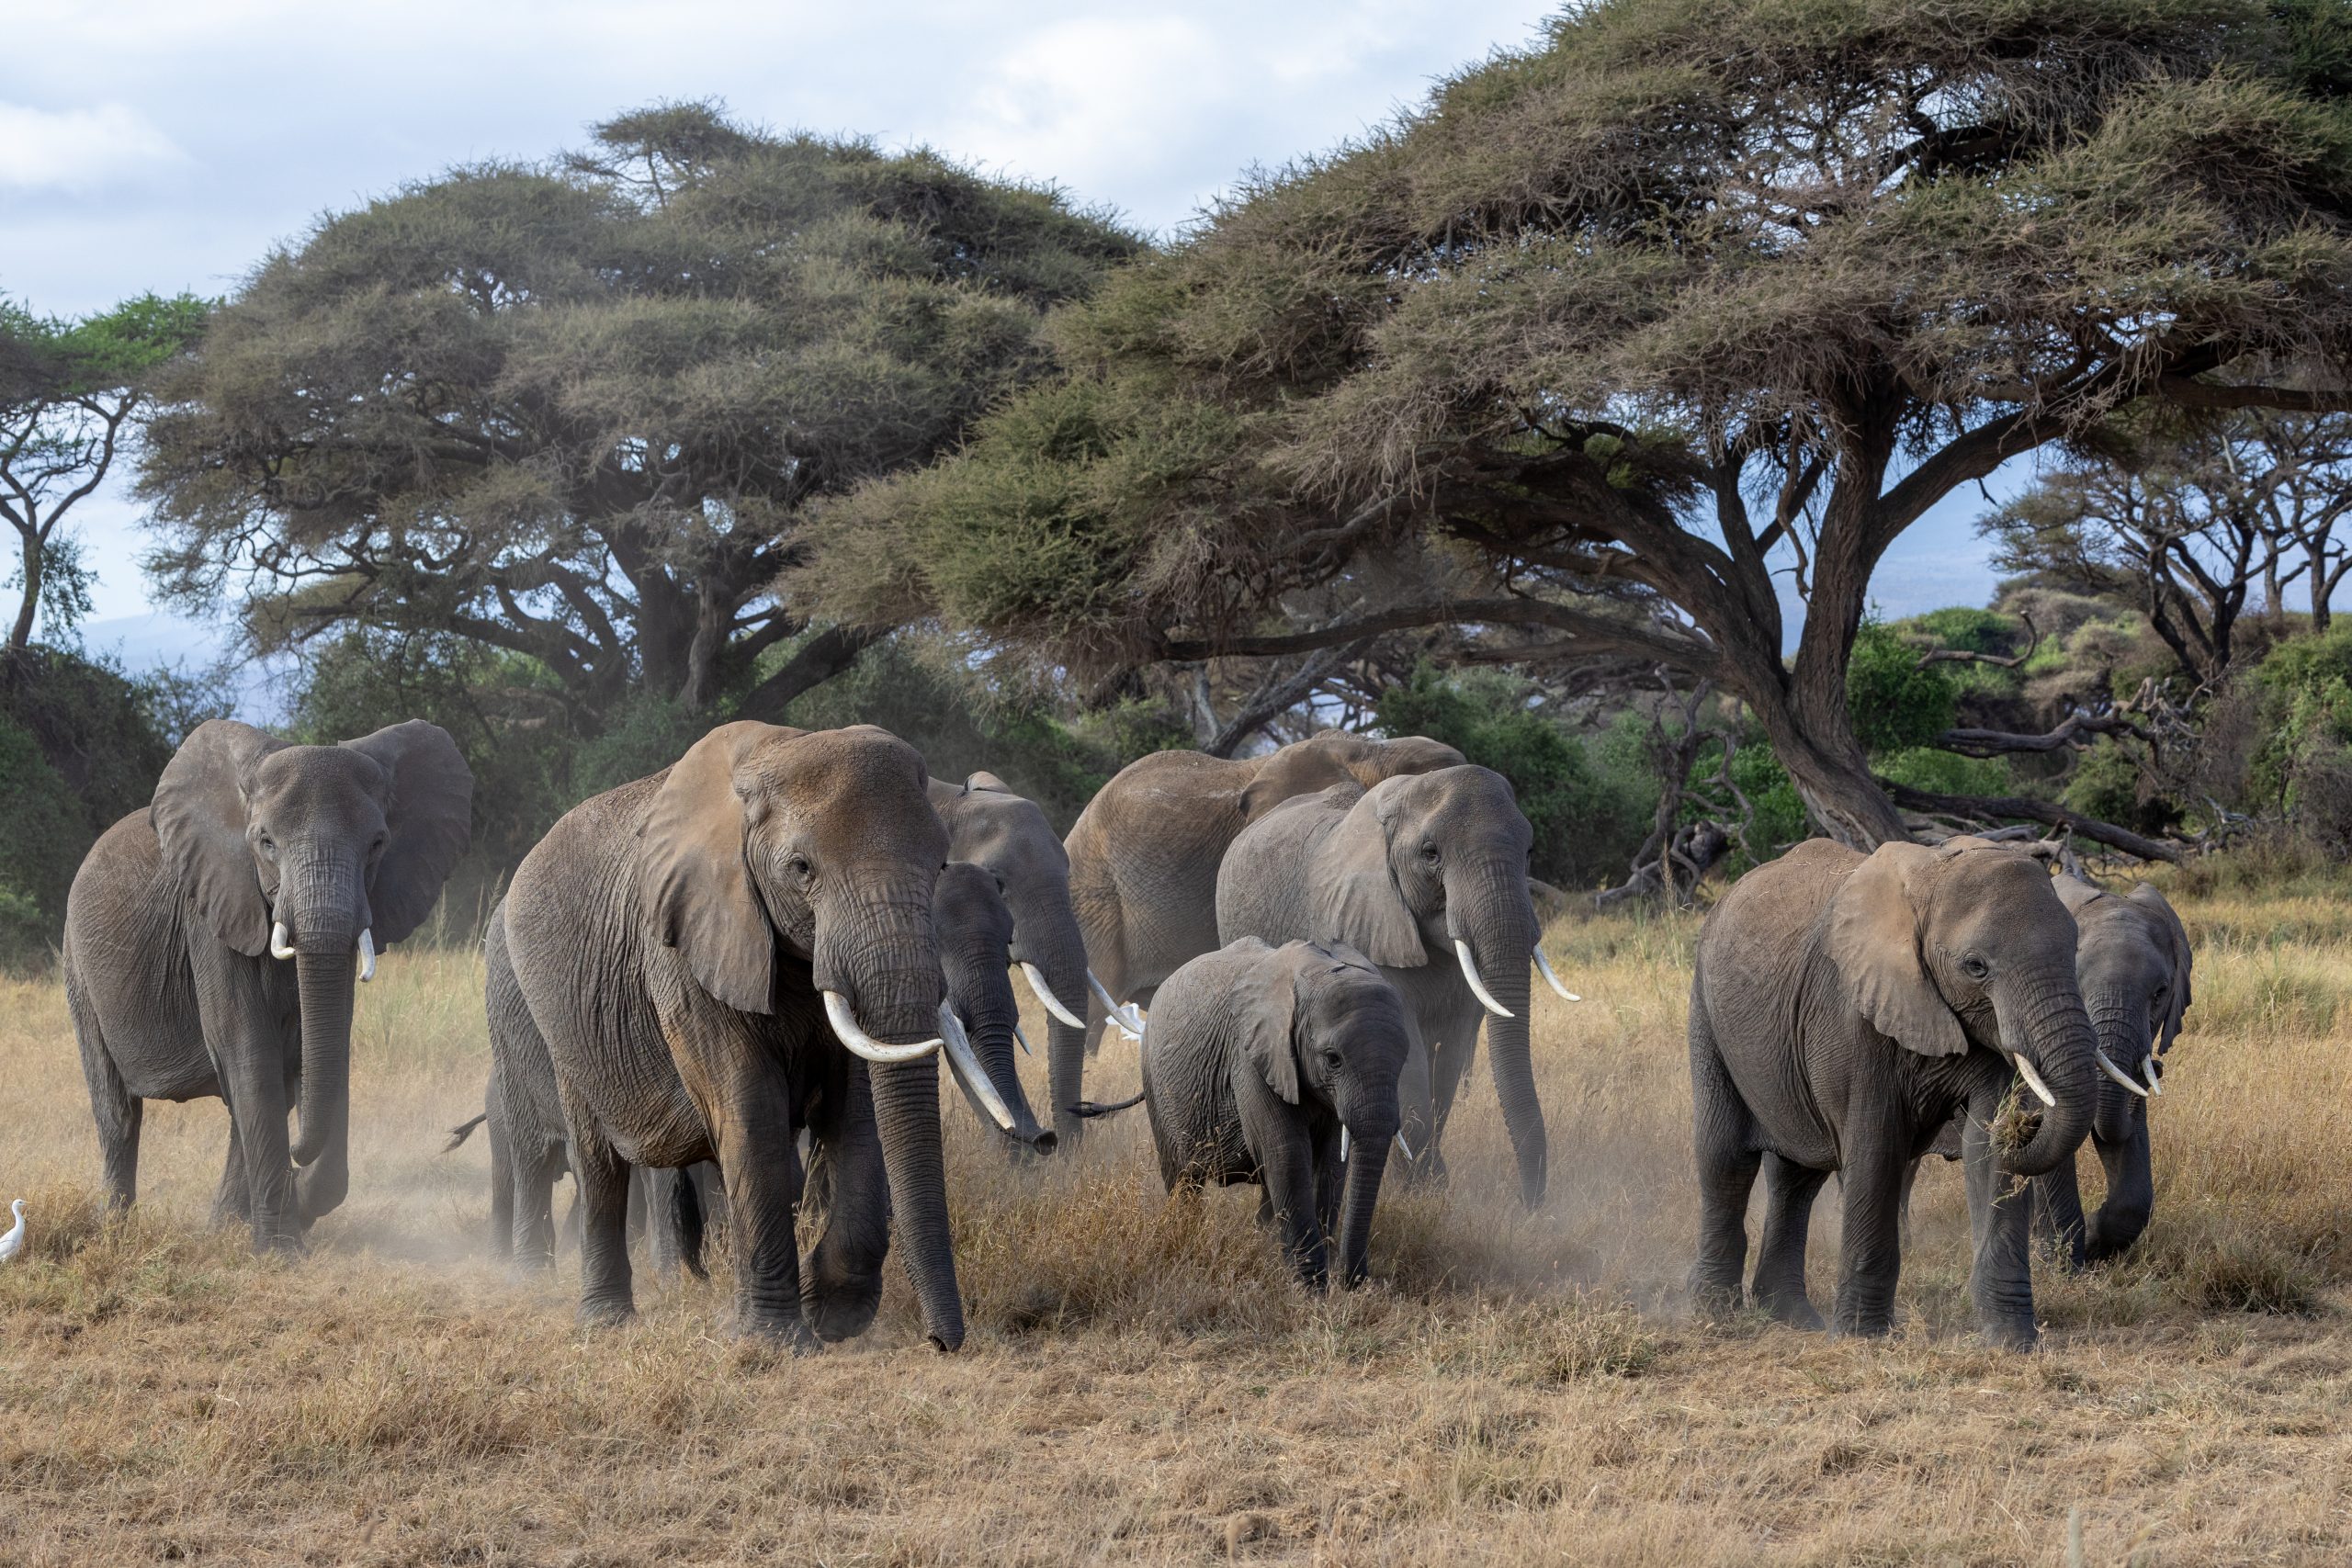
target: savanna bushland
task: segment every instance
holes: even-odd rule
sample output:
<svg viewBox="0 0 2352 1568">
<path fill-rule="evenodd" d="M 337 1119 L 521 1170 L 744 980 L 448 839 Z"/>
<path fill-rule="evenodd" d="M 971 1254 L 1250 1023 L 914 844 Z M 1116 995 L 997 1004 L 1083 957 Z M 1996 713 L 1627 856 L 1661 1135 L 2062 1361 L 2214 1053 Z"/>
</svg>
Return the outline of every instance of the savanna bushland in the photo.
<svg viewBox="0 0 2352 1568">
<path fill-rule="evenodd" d="M 1565 9 L 1535 41 L 1442 75 L 1427 101 L 1353 142 L 1254 174 L 1172 237 L 936 152 L 753 128 L 713 104 L 659 103 L 602 121 L 574 151 L 450 169 L 317 220 L 217 300 L 140 299 L 74 321 L 0 300 L 0 513 L 16 528 L 14 623 L 0 665 L 0 1196 L 30 1200 L 28 1251 L 0 1272 L 0 1562 L 625 1562 L 744 1561 L 2335 1562 L 2352 1550 L 2347 852 L 2352 852 L 2352 634 L 2331 612 L 2352 559 L 2352 6 L 2327 0 L 1605 0 Z M 1482 1071 L 1457 1112 L 1445 1190 L 1387 1192 L 1368 1289 L 1326 1299 L 1293 1288 L 1242 1191 L 1162 1197 L 1139 1111 L 1099 1127 L 1083 1157 L 1016 1164 L 953 1108 L 951 1194 L 972 1338 L 955 1358 L 926 1349 L 900 1276 L 869 1336 L 798 1359 L 730 1337 L 726 1281 L 646 1283 L 636 1324 L 592 1335 L 573 1323 L 577 1259 L 518 1281 L 488 1260 L 487 1151 L 441 1144 L 481 1106 L 481 919 L 519 855 L 576 800 L 664 765 L 711 725 L 737 717 L 892 728 L 947 780 L 989 769 L 1065 826 L 1125 761 L 1171 745 L 1237 756 L 1333 726 L 1439 738 L 1507 777 L 1532 827 L 1553 956 L 1583 1004 L 1536 993 L 1537 1074 L 1555 1148 L 1550 1201 L 1523 1214 Z M 1683 1023 L 1696 925 L 1728 882 L 1815 833 L 1863 845 L 1963 829 L 2048 838 L 2101 876 L 2163 886 L 2196 944 L 2196 999 L 2154 1115 L 2156 1217 L 2122 1260 L 2036 1279 L 2044 1348 L 2021 1358 L 1978 1346 L 1964 1297 L 1969 1231 L 1956 1168 L 1925 1173 L 1891 1342 L 1694 1322 L 1681 1289 L 1695 1226 Z M 429 930 L 387 956 L 355 1032 L 353 1192 L 300 1261 L 260 1261 L 207 1217 L 227 1137 L 219 1102 L 149 1108 L 139 1210 L 109 1217 L 51 947 L 83 849 L 143 800 L 181 735 L 235 699 L 218 671 L 133 676 L 78 650 L 88 579 L 72 513 L 111 470 L 149 509 L 157 594 L 292 670 L 281 730 L 325 741 L 424 716 L 455 735 L 477 777 L 474 852 Z M 2001 581 L 1989 604 L 1883 614 L 1871 587 L 1880 557 L 1931 508 L 1994 478 L 1978 526 Z M 1096 1099 L 1133 1090 L 1133 1047 L 1112 1043 L 1090 1069 Z M 1836 1270 L 1835 1199 L 1813 1231 L 1815 1299 Z"/>
</svg>

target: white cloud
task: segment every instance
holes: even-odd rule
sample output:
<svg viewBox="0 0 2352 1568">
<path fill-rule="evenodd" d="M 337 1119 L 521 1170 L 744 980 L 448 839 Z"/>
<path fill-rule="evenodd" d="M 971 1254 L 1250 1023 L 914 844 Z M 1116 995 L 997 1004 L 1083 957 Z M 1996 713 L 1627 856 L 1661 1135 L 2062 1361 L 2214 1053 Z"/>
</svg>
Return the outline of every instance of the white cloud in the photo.
<svg viewBox="0 0 2352 1568">
<path fill-rule="evenodd" d="M 111 103 L 91 107 L 50 110 L 0 101 L 0 189 L 82 191 L 94 189 L 187 163 L 187 155 L 145 117 L 124 104 Z"/>
</svg>

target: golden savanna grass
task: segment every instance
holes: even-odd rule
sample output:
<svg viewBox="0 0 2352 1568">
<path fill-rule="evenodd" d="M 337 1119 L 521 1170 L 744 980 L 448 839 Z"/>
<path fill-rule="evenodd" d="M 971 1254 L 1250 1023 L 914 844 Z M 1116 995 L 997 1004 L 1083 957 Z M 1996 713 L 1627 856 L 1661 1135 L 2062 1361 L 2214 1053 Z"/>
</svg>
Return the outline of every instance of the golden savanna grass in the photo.
<svg viewBox="0 0 2352 1568">
<path fill-rule="evenodd" d="M 640 1271 L 638 1323 L 590 1335 L 572 1323 L 576 1264 L 517 1283 L 486 1261 L 487 1151 L 439 1152 L 447 1129 L 477 1111 L 487 1061 L 474 953 L 401 950 L 363 996 L 356 1048 L 354 1192 L 300 1263 L 263 1262 L 205 1223 L 227 1135 L 219 1103 L 149 1107 L 141 1210 L 126 1223 L 101 1219 L 95 1143 L 62 995 L 48 982 L 0 986 L 0 1194 L 32 1201 L 32 1247 L 0 1274 L 0 1562 L 627 1563 L 1201 1562 L 1757 1563 L 2064 1562 L 2075 1509 L 2087 1562 L 2320 1562 L 2352 1554 L 2352 1341 L 2344 1314 L 2352 1205 L 2352 912 L 2332 897 L 2270 898 L 2221 889 L 2185 901 L 2199 943 L 2198 1001 L 2158 1114 L 2159 1217 L 2132 1259 L 2082 1279 L 2040 1278 L 2046 1348 L 2021 1357 L 1979 1348 L 1965 1312 L 1966 1220 L 1957 1167 L 1928 1169 L 1893 1342 L 1839 1342 L 1751 1322 L 1718 1328 L 1690 1320 L 1679 1291 L 1694 1232 L 1683 1035 L 1690 920 L 1610 919 L 1555 927 L 1552 952 L 1588 1001 L 1571 1008 L 1538 989 L 1536 1032 L 1553 1152 L 1553 1201 L 1524 1218 L 1483 1066 L 1448 1137 L 1452 1190 L 1384 1200 L 1371 1289 L 1324 1301 L 1294 1291 L 1256 1228 L 1248 1189 L 1172 1204 L 1159 1193 L 1140 1111 L 1099 1127 L 1082 1167 L 1011 1168 L 952 1106 L 953 1193 L 972 1336 L 960 1356 L 927 1349 L 896 1266 L 881 1322 L 861 1341 L 796 1359 L 729 1338 L 724 1286 L 661 1285 Z M 1837 1258 L 1835 1190 L 1815 1224 L 1815 1290 L 1826 1302 Z M 1133 1050 L 1106 1047 L 1089 1090 L 1132 1092 Z"/>
</svg>

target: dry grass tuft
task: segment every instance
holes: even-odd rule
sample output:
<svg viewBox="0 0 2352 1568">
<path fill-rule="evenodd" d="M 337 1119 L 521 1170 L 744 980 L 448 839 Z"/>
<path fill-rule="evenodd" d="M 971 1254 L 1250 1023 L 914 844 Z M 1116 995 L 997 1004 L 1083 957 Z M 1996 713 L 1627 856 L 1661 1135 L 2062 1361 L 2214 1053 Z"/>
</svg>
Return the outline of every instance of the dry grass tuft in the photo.
<svg viewBox="0 0 2352 1568">
<path fill-rule="evenodd" d="M 2158 1216 L 2129 1259 L 2037 1283 L 2046 1348 L 2021 1358 L 1978 1346 L 1965 1303 L 1967 1224 L 1958 1168 L 1932 1161 L 1921 1179 L 1894 1340 L 1841 1342 L 1747 1319 L 1718 1329 L 1689 1319 L 1680 1292 L 1693 1231 L 1683 1028 L 1691 920 L 1621 918 L 1561 924 L 1550 947 L 1588 1003 L 1536 1003 L 1555 1196 L 1539 1214 L 1519 1213 L 1508 1143 L 1482 1070 L 1447 1140 L 1453 1187 L 1385 1197 L 1367 1289 L 1317 1299 L 1293 1289 L 1243 1188 L 1173 1202 L 1160 1193 L 1140 1112 L 1098 1124 L 1085 1162 L 1010 1162 L 954 1108 L 949 1146 L 960 1269 L 973 1333 L 962 1356 L 931 1353 L 896 1269 L 876 1330 L 854 1344 L 797 1359 L 728 1337 L 725 1284 L 639 1282 L 641 1316 L 625 1329 L 583 1335 L 571 1319 L 577 1265 L 518 1283 L 485 1264 L 487 1151 L 439 1152 L 447 1128 L 477 1110 L 486 1060 L 473 953 L 401 951 L 361 1000 L 353 1195 L 302 1262 L 263 1261 L 205 1223 L 227 1135 L 218 1102 L 149 1108 L 141 1209 L 107 1215 L 72 1036 L 53 985 L 0 980 L 0 1182 L 30 1201 L 30 1247 L 0 1275 L 0 1561 L 555 1564 L 1148 1561 L 2060 1563 L 2079 1506 L 2088 1562 L 2320 1562 L 2352 1551 L 2352 1339 L 2345 1322 L 2352 1152 L 2352 917 L 2313 890 L 2276 900 L 2233 883 L 2179 900 L 2199 948 L 2197 1005 L 2157 1112 Z M 1835 1190 L 1816 1215 L 1813 1291 L 1825 1304 L 1835 1283 Z M 1100 1097 L 1132 1091 L 1133 1055 L 1110 1046 L 1090 1073 Z"/>
</svg>

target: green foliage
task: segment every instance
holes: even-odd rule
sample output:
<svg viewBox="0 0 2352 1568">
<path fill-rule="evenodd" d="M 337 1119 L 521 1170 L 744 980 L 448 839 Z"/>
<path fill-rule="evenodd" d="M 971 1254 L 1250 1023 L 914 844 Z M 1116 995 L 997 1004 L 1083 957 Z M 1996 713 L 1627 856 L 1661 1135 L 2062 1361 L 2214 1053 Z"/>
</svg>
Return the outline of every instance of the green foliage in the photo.
<svg viewBox="0 0 2352 1568">
<path fill-rule="evenodd" d="M 1857 739 L 1871 755 L 1923 746 L 1953 726 L 1957 713 L 1957 692 L 1944 664 L 1919 666 L 1919 651 L 1883 622 L 1865 622 L 1857 636 L 1849 669 L 1848 705 Z"/>
<path fill-rule="evenodd" d="M 1749 854 L 1736 856 L 1726 872 L 1735 877 L 1812 836 L 1813 828 L 1802 798 L 1788 773 L 1759 734 L 1744 741 L 1735 752 L 1731 774 L 1755 813 L 1749 828 Z M 1703 756 L 1698 765 L 1702 770 L 1712 765 Z"/>
<path fill-rule="evenodd" d="M 1423 662 L 1407 682 L 1383 692 L 1375 710 L 1379 729 L 1389 736 L 1421 735 L 1451 744 L 1473 762 L 1491 769 L 1510 782 L 1535 835 L 1530 859 L 1532 874 L 1564 886 L 1581 886 L 1621 877 L 1649 828 L 1657 799 L 1657 785 L 1645 780 L 1621 743 L 1595 756 L 1593 748 L 1528 706 L 1523 685 L 1499 671 L 1481 671 L 1447 676 Z"/>
<path fill-rule="evenodd" d="M 1875 760 L 1873 772 L 1891 782 L 1935 793 L 1969 795 L 2002 795 L 2011 793 L 2010 771 L 2006 758 L 1975 759 L 1928 747 L 1916 747 L 1890 752 Z"/>
<path fill-rule="evenodd" d="M 2098 744 L 2075 761 L 2063 795 L 2064 803 L 2078 813 L 2144 834 L 2157 835 L 2178 824 L 2182 815 L 2177 807 L 2146 785 L 2139 761 L 2119 743 Z"/>
<path fill-rule="evenodd" d="M 537 662 L 582 733 L 595 730 L 636 692 L 705 711 L 752 688 L 763 653 L 803 632 L 806 614 L 772 592 L 779 569 L 804 554 L 806 513 L 864 479 L 911 468 L 959 444 L 981 412 L 1044 369 L 1044 312 L 1087 292 L 1109 264 L 1137 252 L 1137 238 L 1049 188 L 989 178 L 924 151 L 888 155 L 864 141 L 755 131 L 701 104 L 664 104 L 605 122 L 587 150 L 553 165 L 488 164 L 458 170 L 322 221 L 298 244 L 268 258 L 218 315 L 198 355 L 172 376 L 141 455 L 141 485 L 168 541 L 156 564 L 167 593 L 199 607 L 232 599 L 265 647 L 334 635 L 349 626 L 402 637 L 457 637 Z M 244 540 L 277 540 L 254 590 Z"/>
</svg>

